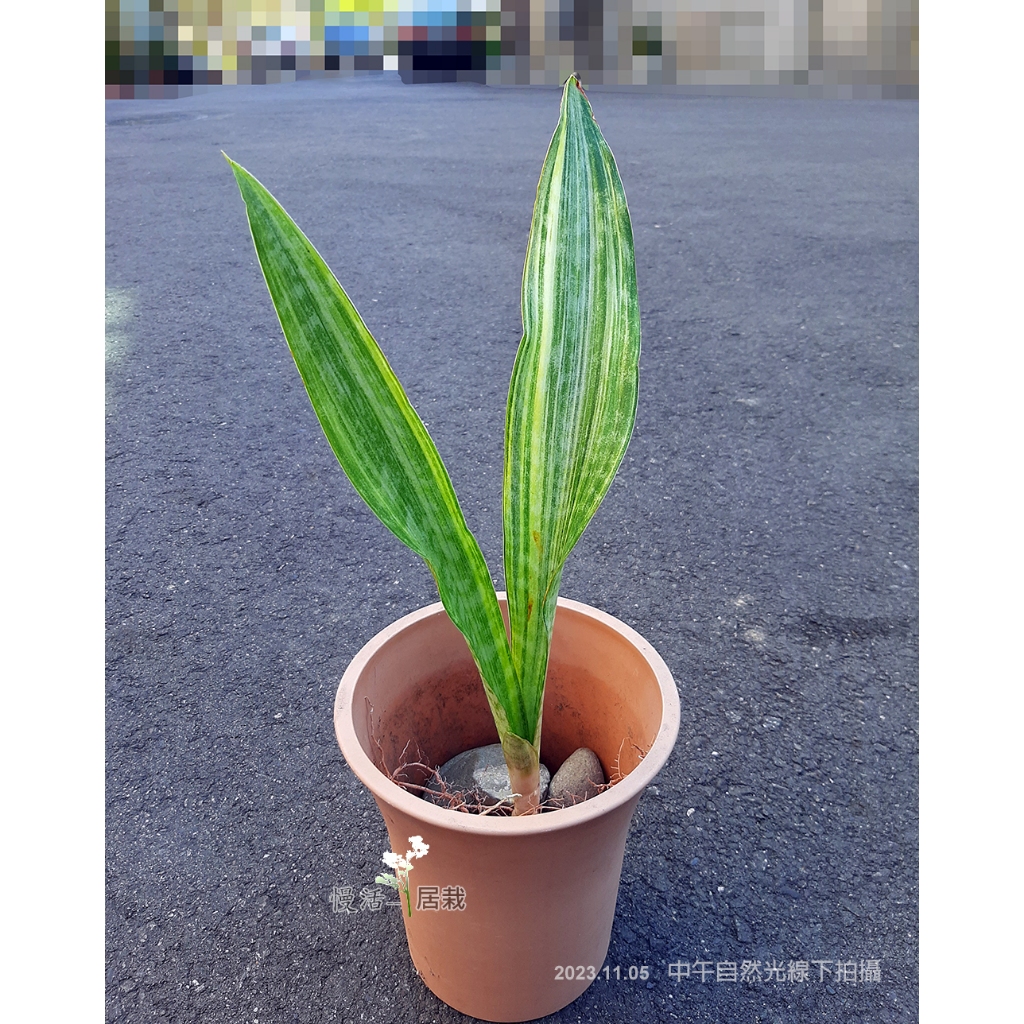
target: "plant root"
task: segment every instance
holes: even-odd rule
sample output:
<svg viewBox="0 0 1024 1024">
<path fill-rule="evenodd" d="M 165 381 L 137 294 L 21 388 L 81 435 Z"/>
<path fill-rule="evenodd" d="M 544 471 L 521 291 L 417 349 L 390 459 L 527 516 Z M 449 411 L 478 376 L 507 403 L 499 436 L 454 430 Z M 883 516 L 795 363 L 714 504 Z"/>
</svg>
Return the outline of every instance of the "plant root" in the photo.
<svg viewBox="0 0 1024 1024">
<path fill-rule="evenodd" d="M 475 794 L 450 789 L 440 774 L 439 769 L 426 763 L 422 751 L 417 742 L 414 754 L 410 754 L 410 746 L 414 745 L 413 739 L 407 742 L 400 756 L 398 765 L 392 770 L 387 764 L 378 731 L 379 721 L 375 724 L 373 720 L 373 708 L 367 697 L 368 733 L 377 753 L 373 758 L 375 765 L 388 779 L 408 792 L 450 810 L 465 813 L 503 817 L 513 815 L 515 794 L 493 803 L 484 803 L 474 798 Z M 622 739 L 607 782 L 598 787 L 598 793 L 607 791 L 627 777 L 620 767 L 626 738 Z M 555 811 L 574 804 L 564 804 L 549 797 L 538 806 L 537 813 Z M 638 763 L 649 751 L 630 741 Z"/>
</svg>

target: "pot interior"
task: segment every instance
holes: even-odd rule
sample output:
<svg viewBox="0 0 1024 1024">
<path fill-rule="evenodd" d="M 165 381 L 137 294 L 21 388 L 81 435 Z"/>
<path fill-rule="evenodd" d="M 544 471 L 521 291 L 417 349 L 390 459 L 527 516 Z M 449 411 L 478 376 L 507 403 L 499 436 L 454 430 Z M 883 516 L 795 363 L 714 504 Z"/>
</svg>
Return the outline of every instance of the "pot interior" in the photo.
<svg viewBox="0 0 1024 1024">
<path fill-rule="evenodd" d="M 396 781 L 422 785 L 430 771 L 465 749 L 496 742 L 498 737 L 477 670 L 463 637 L 442 610 L 403 627 L 374 653 L 355 690 L 353 705 L 355 731 L 360 745 L 379 770 Z M 573 751 L 584 745 L 596 752 L 609 779 L 624 777 L 635 768 L 657 737 L 663 714 L 661 690 L 656 674 L 637 646 L 623 633 L 607 623 L 569 607 L 559 606 L 555 622 L 543 709 L 541 758 L 553 774 Z"/>
</svg>

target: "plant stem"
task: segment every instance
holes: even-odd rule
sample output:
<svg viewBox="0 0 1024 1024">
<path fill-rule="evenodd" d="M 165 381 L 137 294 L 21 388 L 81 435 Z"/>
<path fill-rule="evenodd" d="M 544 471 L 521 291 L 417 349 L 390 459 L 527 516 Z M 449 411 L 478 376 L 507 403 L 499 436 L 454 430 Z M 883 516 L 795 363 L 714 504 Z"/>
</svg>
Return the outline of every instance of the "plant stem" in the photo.
<svg viewBox="0 0 1024 1024">
<path fill-rule="evenodd" d="M 540 775 L 538 761 L 528 772 L 521 772 L 509 766 L 511 788 L 513 793 L 518 794 L 514 800 L 513 815 L 533 814 L 538 812 L 540 800 Z"/>
</svg>

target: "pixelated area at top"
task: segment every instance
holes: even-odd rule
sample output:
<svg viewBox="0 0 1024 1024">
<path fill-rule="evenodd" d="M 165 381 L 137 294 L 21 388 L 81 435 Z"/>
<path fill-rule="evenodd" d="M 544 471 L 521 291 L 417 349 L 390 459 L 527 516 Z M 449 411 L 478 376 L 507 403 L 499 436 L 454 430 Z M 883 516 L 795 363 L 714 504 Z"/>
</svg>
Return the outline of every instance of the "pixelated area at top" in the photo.
<svg viewBox="0 0 1024 1024">
<path fill-rule="evenodd" d="M 841 0 L 757 0 L 742 11 L 728 11 L 712 0 L 543 0 L 543 26 L 537 26 L 539 0 L 315 0 L 205 3 L 200 0 L 123 0 L 109 3 L 106 16 L 106 81 L 108 98 L 173 97 L 211 86 L 276 83 L 314 77 L 398 72 L 405 82 L 473 81 L 490 85 L 558 85 L 576 71 L 585 85 L 754 91 L 801 88 L 822 95 L 916 96 L 918 55 L 917 0 L 869 0 L 855 9 Z"/>
</svg>

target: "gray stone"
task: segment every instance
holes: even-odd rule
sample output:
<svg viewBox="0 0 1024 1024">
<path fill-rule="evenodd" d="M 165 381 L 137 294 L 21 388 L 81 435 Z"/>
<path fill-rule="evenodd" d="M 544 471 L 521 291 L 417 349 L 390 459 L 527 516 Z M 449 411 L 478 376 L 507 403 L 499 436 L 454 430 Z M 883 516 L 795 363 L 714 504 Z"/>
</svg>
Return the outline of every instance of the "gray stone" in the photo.
<svg viewBox="0 0 1024 1024">
<path fill-rule="evenodd" d="M 455 756 L 438 769 L 448 793 L 463 793 L 466 803 L 492 805 L 509 798 L 512 794 L 508 772 L 500 742 L 471 749 Z M 541 800 L 546 799 L 551 778 L 548 768 L 541 762 L 540 769 Z M 428 784 L 428 797 L 430 792 L 439 793 L 442 787 L 434 780 Z M 433 802 L 443 804 L 445 800 L 433 797 Z"/>
<path fill-rule="evenodd" d="M 587 799 L 598 794 L 606 779 L 601 763 L 596 754 L 588 748 L 579 748 L 563 763 L 551 781 L 550 794 L 552 800 L 563 806 L 569 806 Z"/>
</svg>

